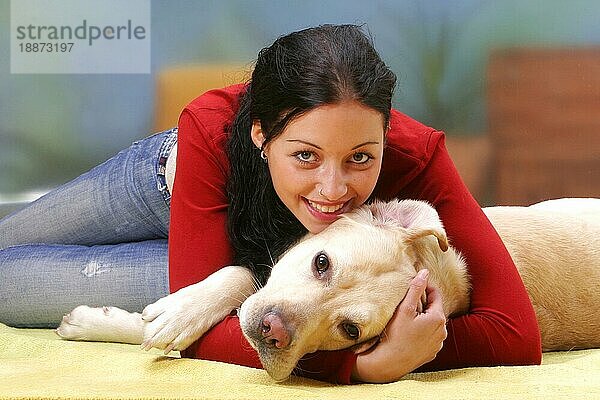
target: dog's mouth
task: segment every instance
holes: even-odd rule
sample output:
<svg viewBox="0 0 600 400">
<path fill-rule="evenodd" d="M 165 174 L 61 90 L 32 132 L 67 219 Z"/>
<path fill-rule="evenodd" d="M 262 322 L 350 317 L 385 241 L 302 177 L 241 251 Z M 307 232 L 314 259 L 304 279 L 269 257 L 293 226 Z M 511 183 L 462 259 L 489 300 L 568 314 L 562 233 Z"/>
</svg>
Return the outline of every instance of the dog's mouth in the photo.
<svg viewBox="0 0 600 400">
<path fill-rule="evenodd" d="M 279 350 L 266 347 L 260 347 L 257 349 L 262 366 L 270 377 L 276 381 L 280 382 L 288 379 L 294 370 L 301 357 L 302 356 L 294 357 L 293 347 L 285 350 Z"/>
<path fill-rule="evenodd" d="M 305 344 L 303 340 L 298 341 L 298 339 L 306 336 L 299 332 L 297 324 L 290 322 L 291 316 L 282 310 L 282 307 L 273 304 L 263 305 L 256 304 L 256 293 L 245 301 L 239 311 L 240 326 L 243 334 L 249 343 L 257 352 L 264 369 L 276 382 L 286 380 L 292 373 L 301 357 L 305 354 L 304 350 Z"/>
<path fill-rule="evenodd" d="M 240 318 L 241 325 L 243 334 L 249 343 L 257 352 L 262 365 L 271 378 L 278 382 L 286 380 L 292 373 L 296 365 L 303 354 L 296 355 L 297 348 L 296 344 L 293 340 L 284 347 L 280 346 L 277 342 L 272 341 L 256 330 L 249 326 L 250 324 Z M 261 328 L 261 330 L 266 330 L 266 328 Z"/>
</svg>

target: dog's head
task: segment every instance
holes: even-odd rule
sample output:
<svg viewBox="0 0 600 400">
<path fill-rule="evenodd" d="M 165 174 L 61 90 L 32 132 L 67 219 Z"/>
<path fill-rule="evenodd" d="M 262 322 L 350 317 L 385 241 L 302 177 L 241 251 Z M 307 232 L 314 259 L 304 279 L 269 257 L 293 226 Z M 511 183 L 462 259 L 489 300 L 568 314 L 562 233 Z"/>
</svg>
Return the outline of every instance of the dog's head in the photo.
<svg viewBox="0 0 600 400">
<path fill-rule="evenodd" d="M 445 251 L 448 247 L 446 236 L 438 216 L 434 209 L 425 203 L 405 200 L 366 205 L 344 216 L 317 235 L 309 235 L 287 252 L 276 264 L 266 285 L 243 303 L 240 312 L 240 322 L 245 336 L 257 351 L 264 367 L 275 380 L 283 380 L 289 376 L 302 356 L 318 350 L 336 350 L 355 346 L 365 348 L 376 341 L 407 291 L 410 282 L 417 272 L 418 251 Z"/>
</svg>

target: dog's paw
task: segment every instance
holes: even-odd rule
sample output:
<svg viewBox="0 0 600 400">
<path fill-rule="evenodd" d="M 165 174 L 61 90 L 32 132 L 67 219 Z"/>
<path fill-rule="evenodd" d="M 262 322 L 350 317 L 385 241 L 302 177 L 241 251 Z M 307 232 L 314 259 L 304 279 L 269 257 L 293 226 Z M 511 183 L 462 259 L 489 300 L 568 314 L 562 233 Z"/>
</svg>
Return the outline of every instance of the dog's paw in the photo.
<svg viewBox="0 0 600 400">
<path fill-rule="evenodd" d="M 177 294 L 172 294 L 162 298 L 151 304 L 146 306 L 143 311 L 141 316 L 143 321 L 147 323 L 154 321 L 157 317 L 164 313 L 167 309 L 171 308 L 177 302 L 175 298 Z"/>
<path fill-rule="evenodd" d="M 142 319 L 145 323 L 144 330 L 144 337 L 141 349 L 148 350 L 153 347 L 164 350 L 166 355 L 172 350 L 183 350 L 201 336 L 204 332 L 198 320 L 194 316 L 194 310 L 192 305 L 182 296 L 172 294 L 146 307 L 142 314 Z"/>
<path fill-rule="evenodd" d="M 141 341 L 143 330 L 143 324 L 139 314 L 135 313 L 130 313 L 115 307 L 106 307 L 94 308 L 86 306 L 78 306 L 68 314 L 64 316 L 60 325 L 55 331 L 61 338 L 69 340 L 117 342 L 139 344 Z"/>
<path fill-rule="evenodd" d="M 229 266 L 219 270 L 200 282 L 181 289 L 147 306 L 141 315 L 144 322 L 143 349 L 157 348 L 162 349 L 167 353 L 172 350 L 181 350 L 185 349 L 231 312 L 240 306 L 242 301 L 253 291 L 253 274 L 244 267 Z M 233 291 L 240 294 L 241 299 L 231 296 L 224 296 L 223 293 L 229 293 Z"/>
<path fill-rule="evenodd" d="M 98 335 L 99 327 L 101 330 L 103 326 L 102 322 L 110 311 L 109 307 L 93 308 L 86 306 L 78 306 L 68 314 L 63 316 L 61 324 L 56 330 L 56 332 L 61 338 L 71 340 L 92 340 L 91 337 Z"/>
<path fill-rule="evenodd" d="M 145 308 L 142 314 L 142 319 L 144 323 L 144 331 L 142 349 L 147 350 L 154 348 L 162 349 L 166 355 L 173 350 L 182 351 L 197 340 L 217 322 L 224 317 L 220 313 L 217 306 L 214 311 L 207 303 L 208 299 L 204 299 L 202 292 L 194 292 L 189 287 L 179 291 L 163 298 Z"/>
</svg>

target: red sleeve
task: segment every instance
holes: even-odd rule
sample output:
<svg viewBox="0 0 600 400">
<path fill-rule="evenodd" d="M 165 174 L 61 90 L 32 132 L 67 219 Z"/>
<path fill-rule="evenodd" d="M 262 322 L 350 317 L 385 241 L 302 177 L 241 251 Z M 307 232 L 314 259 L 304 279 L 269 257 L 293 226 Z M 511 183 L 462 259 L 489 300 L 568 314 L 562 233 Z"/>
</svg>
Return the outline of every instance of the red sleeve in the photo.
<svg viewBox="0 0 600 400">
<path fill-rule="evenodd" d="M 451 319 L 448 323 L 448 338 L 435 359 L 420 370 L 432 370 L 476 366 L 513 365 L 540 364 L 541 360 L 541 338 L 535 314 L 523 283 L 509 254 L 497 233 L 462 181 L 447 152 L 442 132 L 432 132 L 430 147 L 432 151 L 431 160 L 421 173 L 402 193 L 402 197 L 428 200 L 438 211 L 452 245 L 462 253 L 467 262 L 472 285 L 470 310 L 468 314 Z"/>
<path fill-rule="evenodd" d="M 226 228 L 228 199 L 226 194 L 227 162 L 224 150 L 225 137 L 220 138 L 210 133 L 206 125 L 214 123 L 211 119 L 219 120 L 218 116 L 196 110 L 188 106 L 180 116 L 179 125 L 176 174 L 171 204 L 171 214 L 169 238 L 169 269 L 171 292 L 200 281 L 220 268 L 231 264 L 233 259 Z M 205 359 L 261 368 L 258 356 L 245 339 L 241 331 L 238 318 L 233 316 L 228 316 L 182 353 L 184 357 Z"/>
<path fill-rule="evenodd" d="M 212 138 L 208 137 L 206 129 L 194 113 L 187 109 L 180 116 L 179 124 L 176 173 L 171 202 L 169 240 L 169 268 L 170 288 L 172 292 L 202 280 L 223 266 L 231 264 L 232 253 L 226 233 L 227 199 L 225 186 L 226 176 L 226 167 L 216 151 Z"/>
</svg>

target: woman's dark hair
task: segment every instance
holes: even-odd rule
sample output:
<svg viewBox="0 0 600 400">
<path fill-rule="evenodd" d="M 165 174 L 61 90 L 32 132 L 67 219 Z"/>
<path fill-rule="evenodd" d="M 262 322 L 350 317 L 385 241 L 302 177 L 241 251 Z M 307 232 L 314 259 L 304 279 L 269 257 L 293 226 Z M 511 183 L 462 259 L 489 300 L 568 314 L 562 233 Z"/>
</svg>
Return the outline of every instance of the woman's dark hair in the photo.
<svg viewBox="0 0 600 400">
<path fill-rule="evenodd" d="M 227 150 L 230 161 L 228 228 L 230 238 L 235 254 L 235 263 L 252 268 L 259 282 L 264 283 L 270 274 L 270 266 L 293 244 L 304 235 L 307 231 L 280 199 L 274 190 L 267 164 L 260 156 L 250 134 L 253 121 L 260 121 L 262 132 L 265 137 L 264 146 L 278 136 L 293 119 L 322 105 L 339 103 L 345 100 L 355 100 L 381 113 L 384 117 L 384 131 L 389 122 L 392 96 L 396 81 L 395 75 L 382 60 L 374 48 L 371 40 L 357 25 L 324 25 L 295 32 L 279 38 L 270 46 L 260 51 L 249 83 L 241 97 L 239 110 L 233 123 Z"/>
</svg>

